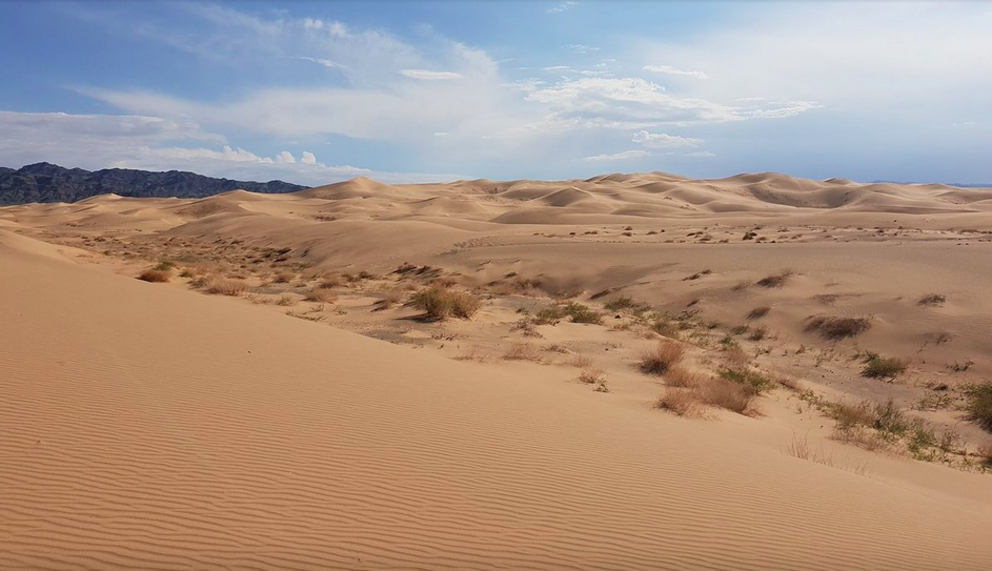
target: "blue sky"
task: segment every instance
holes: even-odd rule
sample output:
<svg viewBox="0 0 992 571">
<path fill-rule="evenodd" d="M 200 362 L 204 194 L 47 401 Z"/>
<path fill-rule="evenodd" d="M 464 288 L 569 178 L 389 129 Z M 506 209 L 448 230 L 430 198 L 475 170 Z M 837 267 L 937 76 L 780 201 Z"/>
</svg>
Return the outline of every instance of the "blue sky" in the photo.
<svg viewBox="0 0 992 571">
<path fill-rule="evenodd" d="M 0 164 L 15 167 L 42 160 L 91 169 L 115 166 L 164 170 L 173 168 L 241 179 L 279 179 L 315 185 L 364 175 L 390 182 L 481 178 L 577 178 L 605 172 L 664 171 L 699 177 L 721 177 L 741 172 L 776 171 L 813 178 L 846 177 L 861 180 L 991 182 L 992 173 L 992 3 L 592 2 L 241 2 L 201 3 L 0 1 L 0 20 L 8 24 L 0 38 Z"/>
</svg>

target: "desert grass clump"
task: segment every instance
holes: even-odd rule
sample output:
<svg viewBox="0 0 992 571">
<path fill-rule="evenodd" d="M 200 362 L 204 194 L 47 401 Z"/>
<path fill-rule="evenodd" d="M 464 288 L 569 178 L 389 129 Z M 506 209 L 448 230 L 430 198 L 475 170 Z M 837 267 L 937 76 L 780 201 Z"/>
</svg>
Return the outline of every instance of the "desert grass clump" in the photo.
<svg viewBox="0 0 992 571">
<path fill-rule="evenodd" d="M 721 378 L 737 384 L 742 387 L 747 391 L 755 395 L 759 395 L 775 387 L 776 383 L 767 377 L 747 367 L 741 367 L 734 369 L 727 368 L 720 371 Z"/>
<path fill-rule="evenodd" d="M 663 316 L 655 320 L 650 327 L 652 331 L 663 337 L 674 339 L 678 339 L 680 330 L 678 323 L 667 317 Z"/>
<path fill-rule="evenodd" d="M 291 295 L 287 294 L 283 294 L 276 302 L 276 305 L 281 306 L 292 306 L 296 304 L 295 298 Z"/>
<path fill-rule="evenodd" d="M 247 284 L 243 281 L 220 278 L 212 278 L 207 280 L 204 291 L 209 294 L 223 295 L 235 297 L 243 295 L 247 290 Z"/>
<path fill-rule="evenodd" d="M 684 348 L 676 342 L 661 340 L 653 348 L 646 351 L 641 354 L 639 367 L 642 372 L 646 374 L 657 375 L 663 375 L 680 362 L 684 355 Z"/>
<path fill-rule="evenodd" d="M 165 283 L 170 281 L 171 273 L 167 270 L 148 269 L 142 272 L 137 278 L 142 281 L 153 283 Z"/>
<path fill-rule="evenodd" d="M 613 299 L 604 304 L 604 308 L 609 311 L 613 312 L 628 311 L 635 314 L 642 313 L 650 308 L 646 303 L 634 301 L 630 296 L 622 296 Z"/>
<path fill-rule="evenodd" d="M 986 430 L 992 432 L 992 382 L 986 382 L 981 384 L 973 384 L 964 387 L 964 392 L 966 399 L 965 409 L 970 419 L 976 422 Z"/>
<path fill-rule="evenodd" d="M 165 260 L 160 262 L 155 266 L 151 269 L 158 271 L 162 271 L 166 272 L 172 269 L 176 265 L 170 261 Z"/>
<path fill-rule="evenodd" d="M 864 362 L 865 365 L 861 373 L 863 377 L 879 379 L 890 379 L 894 378 L 906 370 L 906 364 L 903 360 L 892 358 L 886 358 L 882 357 L 876 353 L 868 352 Z"/>
<path fill-rule="evenodd" d="M 932 293 L 924 296 L 918 301 L 918 305 L 923 306 L 938 306 L 943 305 L 946 301 L 946 296 L 940 294 Z"/>
<path fill-rule="evenodd" d="M 669 388 L 665 392 L 656 402 L 656 408 L 669 411 L 679 416 L 686 417 L 698 417 L 702 415 L 703 409 L 699 394 L 694 389 L 680 388 Z"/>
<path fill-rule="evenodd" d="M 764 326 L 757 326 L 759 327 L 752 328 L 748 334 L 747 339 L 751 341 L 759 341 L 763 340 L 767 337 L 768 333 L 768 328 Z"/>
<path fill-rule="evenodd" d="M 539 363 L 545 363 L 545 358 L 540 349 L 529 343 L 513 343 L 502 356 L 503 360 L 518 361 L 529 361 Z"/>
<path fill-rule="evenodd" d="M 581 383 L 594 385 L 604 383 L 606 377 L 605 372 L 600 369 L 589 367 L 583 369 L 580 373 L 578 379 Z"/>
<path fill-rule="evenodd" d="M 763 318 L 770 312 L 771 306 L 760 306 L 751 310 L 747 315 L 747 320 L 757 320 Z"/>
<path fill-rule="evenodd" d="M 590 368 L 593 364 L 593 360 L 588 356 L 579 354 L 575 354 L 569 359 L 567 363 L 568 365 L 582 369 Z"/>
<path fill-rule="evenodd" d="M 285 271 L 281 271 L 276 273 L 272 279 L 272 282 L 281 284 L 290 282 L 295 276 L 295 274 L 291 272 Z"/>
<path fill-rule="evenodd" d="M 987 466 L 992 467 L 992 442 L 988 442 L 977 449 L 977 452 L 983 463 Z"/>
<path fill-rule="evenodd" d="M 805 332 L 815 332 L 825 339 L 830 340 L 841 340 L 847 338 L 854 337 L 866 331 L 872 326 L 869 318 L 852 318 L 819 316 L 810 318 L 805 328 Z"/>
<path fill-rule="evenodd" d="M 324 303 L 334 303 L 337 299 L 337 294 L 330 289 L 320 288 L 310 288 L 305 295 L 305 300 L 308 301 Z"/>
<path fill-rule="evenodd" d="M 750 416 L 757 413 L 753 403 L 756 396 L 753 392 L 748 391 L 740 385 L 722 378 L 715 378 L 701 384 L 696 390 L 702 402 L 707 405 L 731 411 L 743 415 Z"/>
<path fill-rule="evenodd" d="M 567 303 L 556 303 L 543 308 L 536 313 L 534 317 L 534 323 L 540 325 L 550 324 L 553 325 L 568 317 L 573 323 L 592 324 L 601 324 L 602 320 L 602 315 L 587 306 L 573 302 Z"/>
<path fill-rule="evenodd" d="M 782 288 L 792 276 L 793 272 L 787 271 L 779 274 L 768 276 L 756 282 L 756 285 L 767 288 Z"/>
<path fill-rule="evenodd" d="M 697 373 L 691 371 L 680 365 L 676 365 L 669 368 L 664 375 L 665 386 L 681 388 L 693 388 L 698 386 L 704 381 L 704 377 Z"/>
<path fill-rule="evenodd" d="M 423 310 L 427 319 L 433 321 L 441 321 L 453 316 L 464 319 L 471 319 L 478 310 L 481 304 L 478 298 L 466 292 L 461 292 L 438 286 L 432 286 L 418 292 L 411 297 L 410 304 L 414 307 Z"/>
</svg>

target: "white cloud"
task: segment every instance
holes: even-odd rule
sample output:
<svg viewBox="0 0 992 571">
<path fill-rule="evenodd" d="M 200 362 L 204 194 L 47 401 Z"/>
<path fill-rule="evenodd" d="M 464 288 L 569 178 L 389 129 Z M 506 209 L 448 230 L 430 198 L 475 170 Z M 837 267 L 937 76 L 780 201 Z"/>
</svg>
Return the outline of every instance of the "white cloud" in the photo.
<svg viewBox="0 0 992 571">
<path fill-rule="evenodd" d="M 462 79 L 465 77 L 458 73 L 446 71 L 434 71 L 422 69 L 404 69 L 399 72 L 405 76 L 415 79 L 424 80 L 445 80 Z"/>
<path fill-rule="evenodd" d="M 554 14 L 563 12 L 570 9 L 575 6 L 579 2 L 573 1 L 565 1 L 553 6 L 548 9 L 548 13 Z"/>
<path fill-rule="evenodd" d="M 553 66 L 549 66 L 544 68 L 545 71 L 573 71 L 572 67 L 565 65 L 555 65 Z"/>
<path fill-rule="evenodd" d="M 329 68 L 343 68 L 344 66 L 333 61 L 328 59 L 317 58 L 301 56 L 292 56 L 292 59 L 296 59 L 306 61 L 320 65 Z"/>
<path fill-rule="evenodd" d="M 701 139 L 684 137 L 662 133 L 651 133 L 645 130 L 642 130 L 634 134 L 632 142 L 639 143 L 647 148 L 670 149 L 674 149 L 690 147 L 697 147 L 705 142 Z"/>
<path fill-rule="evenodd" d="M 666 65 L 645 65 L 642 69 L 650 72 L 670 75 L 694 77 L 698 79 L 707 79 L 710 77 L 707 74 L 701 71 L 687 71 Z"/>
<path fill-rule="evenodd" d="M 601 48 L 597 47 L 590 46 L 582 44 L 565 44 L 563 47 L 570 50 L 575 53 L 582 54 L 587 54 L 591 52 L 601 51 Z"/>
<path fill-rule="evenodd" d="M 0 111 L 0 163 L 16 167 L 41 161 L 53 162 L 63 166 L 96 169 L 113 167 L 155 170 L 187 170 L 210 176 L 263 181 L 280 179 L 301 184 L 319 185 L 365 175 L 386 182 L 422 182 L 468 178 L 462 175 L 382 172 L 348 165 L 332 166 L 318 162 L 312 153 L 303 152 L 301 162 L 296 162 L 290 153 L 284 151 L 271 158 L 226 144 L 211 148 L 201 145 L 223 143 L 223 137 L 202 131 L 195 123 L 180 123 L 156 117 L 141 116 L 77 115 L 62 113 L 23 113 Z M 191 142 L 202 146 L 182 146 Z"/>
<path fill-rule="evenodd" d="M 708 158 L 712 157 L 716 157 L 716 154 L 709 151 L 697 151 L 691 152 L 686 154 L 685 156 L 691 157 Z"/>
<path fill-rule="evenodd" d="M 642 150 L 629 150 L 613 154 L 602 154 L 594 156 L 585 157 L 583 160 L 591 162 L 600 162 L 625 160 L 650 156 L 650 153 Z"/>
</svg>

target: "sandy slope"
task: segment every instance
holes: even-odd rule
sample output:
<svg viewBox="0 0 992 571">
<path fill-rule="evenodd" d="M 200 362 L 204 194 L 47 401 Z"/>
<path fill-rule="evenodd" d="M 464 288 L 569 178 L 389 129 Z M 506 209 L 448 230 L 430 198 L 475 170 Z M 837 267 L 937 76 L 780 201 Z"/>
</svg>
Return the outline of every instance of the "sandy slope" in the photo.
<svg viewBox="0 0 992 571">
<path fill-rule="evenodd" d="M 991 555 L 992 511 L 986 500 L 965 508 L 938 495 L 861 477 L 725 438 L 712 427 L 644 411 L 623 410 L 565 385 L 543 384 L 255 309 L 247 305 L 108 275 L 64 259 L 54 247 L 0 230 L 0 392 L 0 567 L 7 569 L 317 569 L 335 568 L 674 569 L 984 569 Z"/>
<path fill-rule="evenodd" d="M 558 182 L 478 180 L 441 185 L 388 186 L 365 178 L 284 196 L 234 192 L 202 200 L 94 198 L 75 203 L 0 208 L 0 569 L 986 569 L 992 557 L 992 488 L 986 476 L 896 457 L 882 457 L 829 441 L 827 423 L 787 395 L 763 397 L 764 418 L 724 416 L 715 422 L 685 420 L 650 409 L 661 387 L 631 366 L 646 341 L 633 332 L 573 324 L 541 327 L 545 342 L 592 354 L 610 374 L 611 395 L 563 380 L 576 374 L 562 365 L 457 362 L 453 353 L 477 342 L 495 350 L 518 339 L 516 306 L 546 303 L 539 295 L 568 291 L 592 306 L 623 293 L 675 314 L 692 305 L 718 338 L 756 306 L 768 305 L 769 339 L 739 342 L 763 369 L 786 372 L 809 386 L 854 397 L 893 398 L 907 407 L 934 384 L 983 379 L 992 369 L 986 336 L 992 317 L 986 277 L 992 273 L 992 191 L 796 179 L 767 172 L 707 182 L 651 172 Z M 313 311 L 326 323 L 395 341 L 399 346 L 283 315 L 285 308 L 186 292 L 186 280 L 150 285 L 131 278 L 163 256 L 220 274 L 245 274 L 258 296 L 301 296 L 306 287 L 272 282 L 272 272 L 372 271 L 386 274 L 405 262 L 433 265 L 455 284 L 497 292 L 521 278 L 536 284 L 537 296 L 489 299 L 475 321 L 413 326 L 408 308 L 373 312 L 376 290 L 341 289 L 342 300 Z M 782 450 L 793 431 L 856 461 L 872 457 L 869 477 L 792 457 Z M 855 340 L 827 342 L 802 328 L 810 315 L 871 316 L 873 328 Z M 908 359 L 910 371 L 893 383 L 862 379 L 854 355 L 865 348 Z M 952 409 L 927 414 L 976 442 L 987 436 Z M 784 270 L 795 272 L 782 288 L 737 287 Z M 948 296 L 940 307 L 921 307 L 916 300 L 931 291 Z M 968 362 L 967 372 L 949 373 L 948 364 Z"/>
</svg>

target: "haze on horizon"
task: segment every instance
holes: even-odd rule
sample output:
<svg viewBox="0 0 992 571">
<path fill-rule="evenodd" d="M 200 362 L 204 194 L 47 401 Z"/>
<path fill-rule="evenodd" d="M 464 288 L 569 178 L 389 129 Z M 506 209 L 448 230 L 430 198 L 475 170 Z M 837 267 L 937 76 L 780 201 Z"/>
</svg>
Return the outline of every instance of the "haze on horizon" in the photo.
<svg viewBox="0 0 992 571">
<path fill-rule="evenodd" d="M 389 183 L 475 178 L 573 178 L 614 171 L 661 171 L 712 178 L 743 172 L 778 171 L 801 177 L 968 183 L 991 182 L 992 72 L 992 5 L 983 3 L 760 3 L 432 2 L 358 3 L 268 2 L 178 3 L 126 2 L 0 2 L 0 18 L 11 24 L 0 39 L 0 60 L 5 76 L 0 95 L 0 165 L 16 167 L 41 160 L 90 170 L 115 166 L 156 170 L 178 169 L 245 180 L 279 179 L 313 186 L 364 175 Z"/>
</svg>

